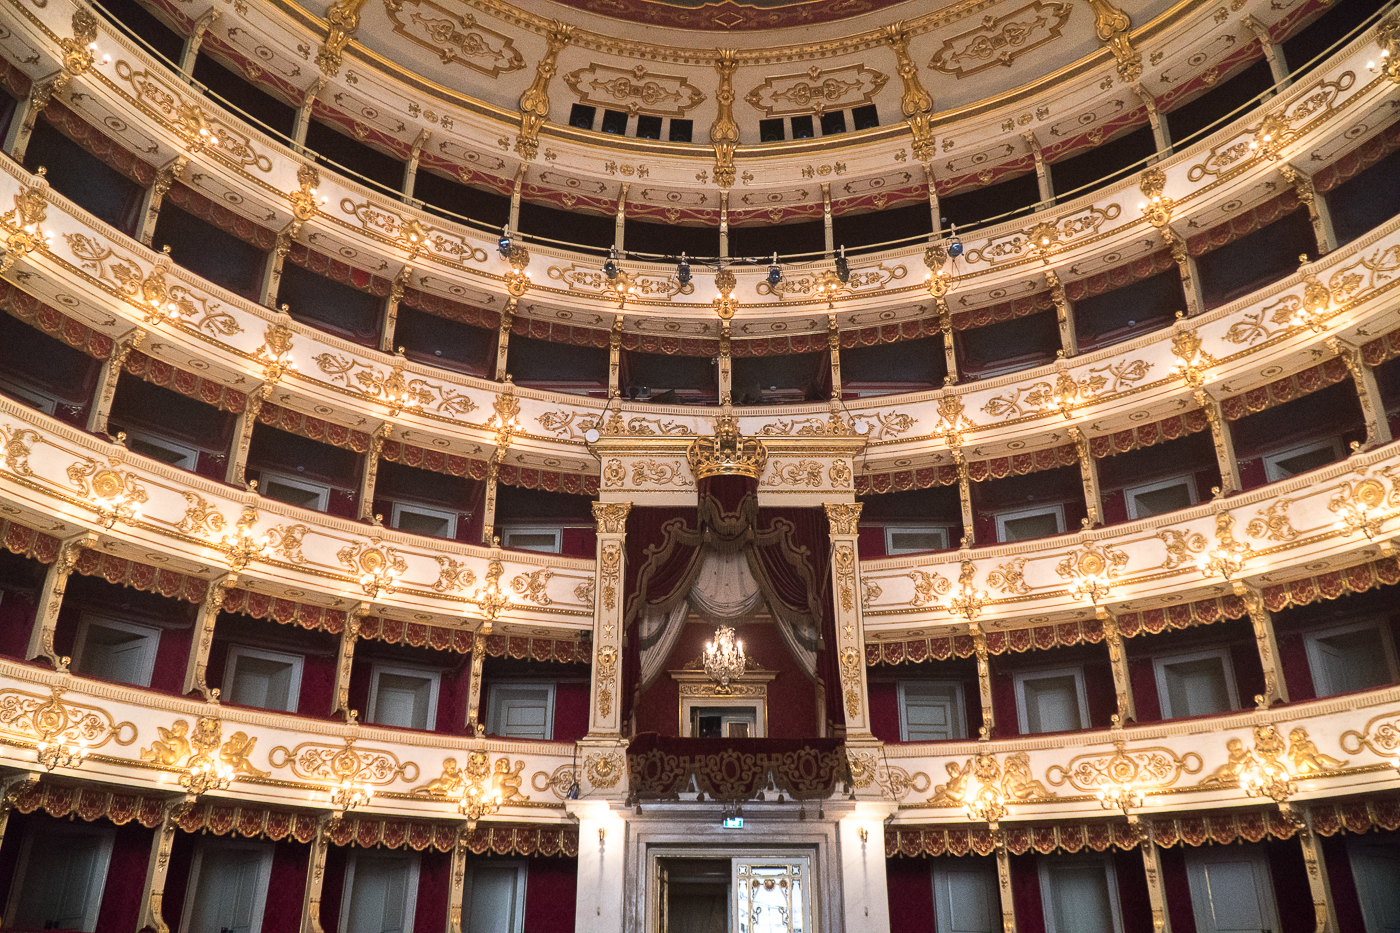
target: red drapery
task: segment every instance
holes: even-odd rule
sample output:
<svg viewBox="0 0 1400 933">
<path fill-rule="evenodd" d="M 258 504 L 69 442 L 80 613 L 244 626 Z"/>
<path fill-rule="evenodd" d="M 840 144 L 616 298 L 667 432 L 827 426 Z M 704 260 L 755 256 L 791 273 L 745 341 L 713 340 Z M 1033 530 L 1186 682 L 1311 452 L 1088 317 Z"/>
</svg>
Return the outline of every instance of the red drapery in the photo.
<svg viewBox="0 0 1400 933">
<path fill-rule="evenodd" d="M 674 799 L 694 775 L 699 791 L 718 801 L 739 801 L 753 799 L 766 785 L 770 771 L 777 787 L 795 801 L 829 798 L 838 780 L 848 779 L 848 768 L 841 739 L 703 739 L 662 737 L 650 732 L 634 737 L 628 747 L 629 788 L 634 799 Z"/>
</svg>

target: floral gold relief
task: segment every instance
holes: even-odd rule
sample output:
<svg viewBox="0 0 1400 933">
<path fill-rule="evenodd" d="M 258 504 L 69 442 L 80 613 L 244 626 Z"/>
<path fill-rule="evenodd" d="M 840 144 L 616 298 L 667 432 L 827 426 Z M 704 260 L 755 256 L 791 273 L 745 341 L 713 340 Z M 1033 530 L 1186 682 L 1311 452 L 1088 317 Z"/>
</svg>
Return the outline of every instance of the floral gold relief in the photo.
<svg viewBox="0 0 1400 933">
<path fill-rule="evenodd" d="M 814 64 L 806 72 L 768 77 L 745 95 L 745 101 L 768 117 L 796 115 L 815 113 L 819 115 L 830 109 L 842 109 L 860 106 L 869 102 L 889 81 L 888 75 L 872 69 L 862 63 L 824 70 Z"/>
<path fill-rule="evenodd" d="M 624 110 L 632 114 L 643 113 L 661 116 L 680 117 L 706 100 L 706 95 L 682 77 L 649 72 L 645 66 L 639 65 L 631 69 L 623 69 L 594 62 L 587 67 L 565 75 L 563 79 L 582 103 L 618 110 Z"/>
<path fill-rule="evenodd" d="M 414 762 L 401 762 L 395 753 L 389 750 L 357 748 L 350 739 L 342 746 L 313 742 L 304 742 L 292 748 L 278 746 L 269 751 L 268 762 L 275 769 L 289 768 L 297 779 L 333 784 L 353 784 L 386 786 L 400 779 L 411 782 L 419 777 L 420 767 Z"/>
<path fill-rule="evenodd" d="M 392 23 L 394 32 L 438 56 L 444 65 L 460 65 L 492 78 L 525 68 L 524 60 L 510 37 L 482 25 L 469 13 L 458 13 L 430 0 L 384 0 L 385 12 Z"/>
<path fill-rule="evenodd" d="M 64 689 L 55 687 L 48 696 L 11 688 L 0 690 L 0 732 L 19 739 L 47 743 L 80 744 L 89 748 L 101 747 L 110 742 L 123 746 L 130 746 L 137 738 L 137 728 L 132 722 L 119 722 L 107 711 L 100 707 L 63 699 Z"/>
<path fill-rule="evenodd" d="M 1072 3 L 1035 1 L 999 17 L 985 16 L 977 27 L 945 40 L 927 66 L 959 79 L 971 76 L 996 66 L 1010 67 L 1016 59 L 1060 38 L 1063 27 L 1073 9 Z"/>
</svg>

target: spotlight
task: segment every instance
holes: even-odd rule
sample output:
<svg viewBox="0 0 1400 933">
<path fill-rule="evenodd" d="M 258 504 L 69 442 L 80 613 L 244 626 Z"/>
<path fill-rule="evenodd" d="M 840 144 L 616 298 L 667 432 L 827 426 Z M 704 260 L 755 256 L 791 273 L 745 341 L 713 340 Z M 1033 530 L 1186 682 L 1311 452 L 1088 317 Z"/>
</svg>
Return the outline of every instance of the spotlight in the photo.
<svg viewBox="0 0 1400 933">
<path fill-rule="evenodd" d="M 617 261 L 617 252 L 615 247 L 609 249 L 608 257 L 601 269 L 610 280 L 617 278 L 620 270 Z"/>
<path fill-rule="evenodd" d="M 950 229 L 952 237 L 951 242 L 948 247 L 947 252 L 950 258 L 956 258 L 963 253 L 963 245 L 957 236 L 955 224 Z"/>
<path fill-rule="evenodd" d="M 850 269 L 849 264 L 844 254 L 844 246 L 842 246 L 839 254 L 835 261 L 835 270 L 839 281 L 843 284 L 848 283 L 850 276 Z"/>
<path fill-rule="evenodd" d="M 778 263 L 778 254 L 774 252 L 771 263 L 768 269 L 767 280 L 771 287 L 776 287 L 782 279 L 782 271 Z"/>
<path fill-rule="evenodd" d="M 509 258 L 511 246 L 511 240 L 508 226 L 503 228 L 498 243 L 498 249 L 502 258 Z"/>
<path fill-rule="evenodd" d="M 690 283 L 691 277 L 691 268 L 683 251 L 677 266 L 676 273 L 678 282 L 681 287 L 684 287 Z"/>
</svg>

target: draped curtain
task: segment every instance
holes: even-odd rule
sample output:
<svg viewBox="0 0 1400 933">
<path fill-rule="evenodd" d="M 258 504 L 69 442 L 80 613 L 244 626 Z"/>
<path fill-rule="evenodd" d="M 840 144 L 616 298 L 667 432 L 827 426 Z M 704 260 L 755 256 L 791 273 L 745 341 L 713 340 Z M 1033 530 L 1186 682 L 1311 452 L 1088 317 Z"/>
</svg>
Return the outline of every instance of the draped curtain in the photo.
<svg viewBox="0 0 1400 933">
<path fill-rule="evenodd" d="M 742 618 L 766 603 L 789 649 L 808 677 L 817 678 L 829 597 L 826 592 L 827 544 L 824 519 L 819 508 L 758 510 L 756 478 L 720 475 L 701 480 L 695 524 L 679 509 L 635 508 L 627 539 L 627 600 L 624 624 L 633 637 L 626 659 L 629 699 L 635 699 L 661 672 L 689 611 L 694 610 L 715 620 Z"/>
</svg>

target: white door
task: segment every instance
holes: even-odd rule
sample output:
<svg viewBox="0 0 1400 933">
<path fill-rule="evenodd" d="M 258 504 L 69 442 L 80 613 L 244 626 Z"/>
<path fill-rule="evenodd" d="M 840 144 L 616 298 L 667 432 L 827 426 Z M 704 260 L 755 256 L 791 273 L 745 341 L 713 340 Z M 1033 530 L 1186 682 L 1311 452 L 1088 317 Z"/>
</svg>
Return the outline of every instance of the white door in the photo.
<svg viewBox="0 0 1400 933">
<path fill-rule="evenodd" d="M 27 855 L 16 884 L 17 900 L 6 926 L 21 929 L 58 929 L 92 932 L 95 928 L 106 878 L 113 838 L 109 833 L 58 831 L 42 831 L 30 836 Z"/>
<path fill-rule="evenodd" d="M 1000 928 L 1000 898 L 995 867 L 988 865 L 950 863 L 934 867 L 933 878 L 937 933 L 997 933 Z"/>
<path fill-rule="evenodd" d="M 1042 904 L 1047 933 L 1121 933 L 1122 928 L 1117 895 L 1116 875 L 1111 861 L 1101 856 L 1077 857 L 1058 856 L 1040 859 L 1039 869 Z"/>
<path fill-rule="evenodd" d="M 399 856 L 375 856 L 356 852 L 347 868 L 347 905 L 343 912 L 345 919 L 341 925 L 341 933 L 404 933 L 412 928 L 417 885 L 418 859 Z"/>
<path fill-rule="evenodd" d="M 472 872 L 466 933 L 519 933 L 523 924 L 522 904 L 524 889 L 523 867 L 515 864 L 489 865 L 477 865 Z"/>
<path fill-rule="evenodd" d="M 1367 933 L 1400 933 L 1400 838 L 1392 835 L 1376 837 L 1349 837 L 1348 843 L 1351 865 L 1355 879 Z"/>
<path fill-rule="evenodd" d="M 1257 933 L 1279 930 L 1279 924 L 1268 864 L 1263 852 L 1253 846 L 1230 846 L 1217 849 L 1189 853 L 1187 862 L 1190 891 L 1198 933 Z"/>
<path fill-rule="evenodd" d="M 271 847 L 265 844 L 243 845 L 210 845 L 202 848 L 192 869 L 195 892 L 183 933 L 257 933 L 261 930 L 272 856 Z"/>
</svg>

